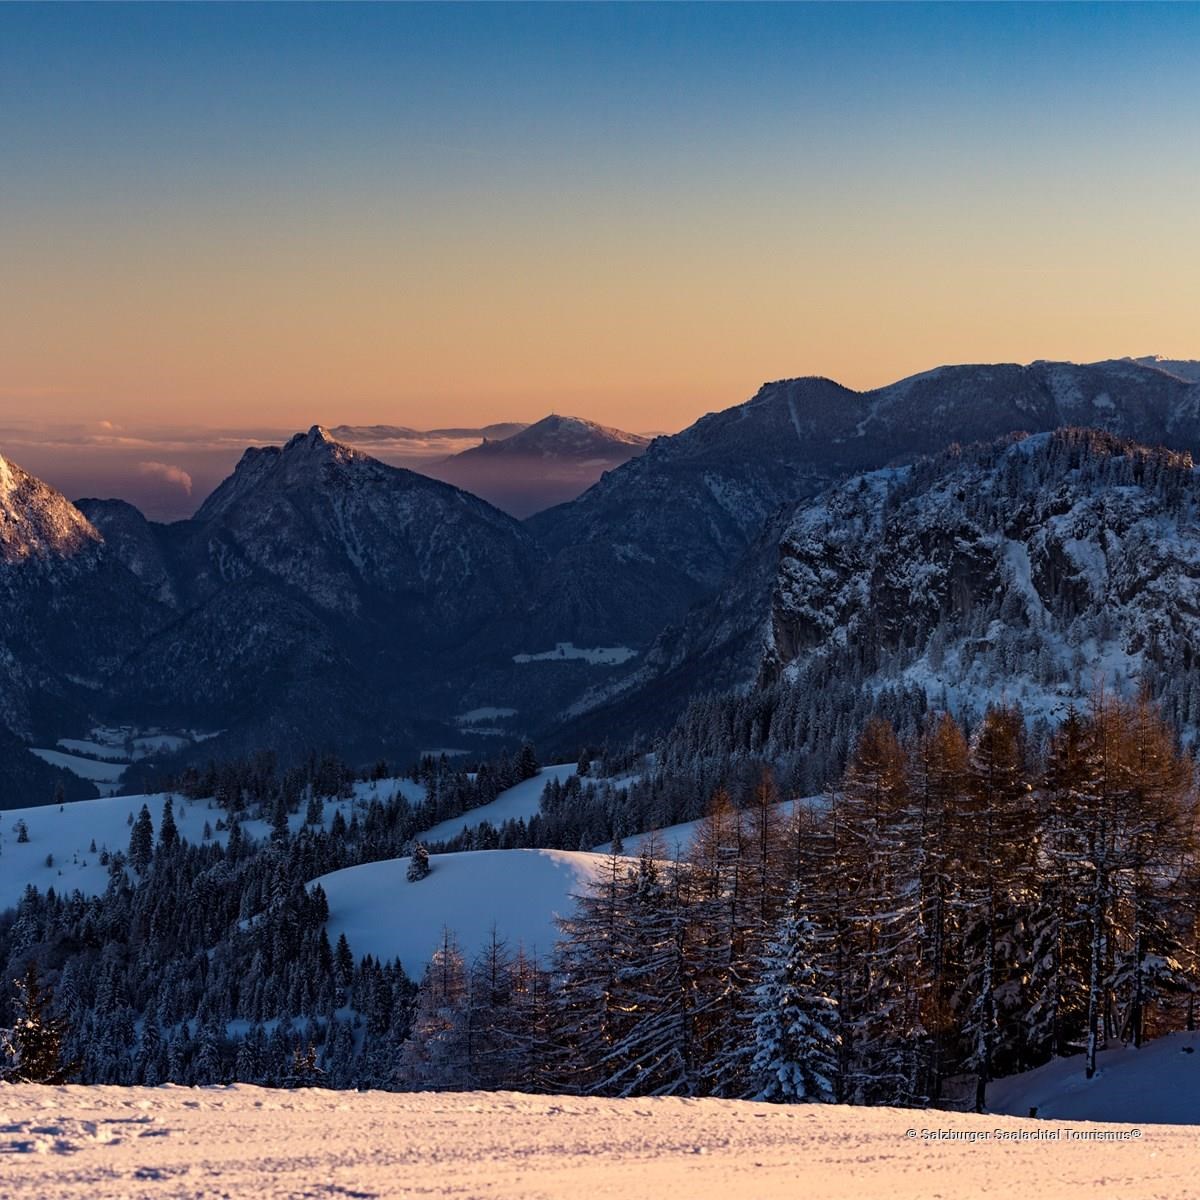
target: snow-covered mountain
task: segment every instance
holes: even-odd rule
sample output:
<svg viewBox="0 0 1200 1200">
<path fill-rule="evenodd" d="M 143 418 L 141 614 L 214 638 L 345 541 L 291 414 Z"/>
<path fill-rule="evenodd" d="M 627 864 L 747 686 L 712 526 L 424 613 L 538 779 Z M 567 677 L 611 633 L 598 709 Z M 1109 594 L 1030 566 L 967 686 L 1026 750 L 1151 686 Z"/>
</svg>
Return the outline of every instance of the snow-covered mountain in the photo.
<svg viewBox="0 0 1200 1200">
<path fill-rule="evenodd" d="M 156 531 L 180 602 L 178 616 L 128 662 L 127 687 L 172 712 L 181 710 L 225 729 L 251 719 L 254 736 L 295 744 L 319 736 L 378 741 L 385 730 L 401 734 L 414 716 L 433 709 L 428 692 L 493 645 L 497 624 L 521 608 L 543 556 L 520 524 L 479 499 L 413 472 L 385 465 L 314 428 L 282 446 L 248 450 L 233 474 L 204 502 L 193 521 Z"/>
<path fill-rule="evenodd" d="M 124 654 L 141 642 L 158 618 L 158 606 L 109 550 L 99 530 L 64 496 L 14 463 L 0 459 L 0 783 L 47 801 L 60 784 L 68 795 L 93 795 L 95 790 L 29 756 L 21 742 L 84 715 L 95 677 L 115 668 Z"/>
<path fill-rule="evenodd" d="M 453 641 L 472 634 L 494 608 L 507 608 L 522 600 L 539 555 L 533 541 L 514 520 L 470 495 L 410 471 L 386 465 L 336 440 L 317 425 L 304 434 L 297 434 L 285 446 L 248 450 L 233 474 L 201 506 L 184 541 L 193 590 L 203 591 L 263 575 L 280 581 L 318 607 L 348 617 L 364 615 L 382 601 L 387 623 L 404 623 L 432 641 Z"/>
<path fill-rule="evenodd" d="M 84 515 L 61 494 L 17 465 L 0 456 L 0 568 L 9 579 L 14 568 L 36 566 L 51 572 L 55 563 L 64 564 L 98 546 L 103 540 Z"/>
<path fill-rule="evenodd" d="M 749 741 L 735 731 L 730 747 L 811 765 L 807 783 L 819 788 L 838 767 L 851 733 L 879 705 L 903 722 L 927 707 L 946 708 L 971 721 L 995 699 L 1017 702 L 1030 718 L 1058 719 L 1072 702 L 1085 704 L 1097 685 L 1125 695 L 1146 684 L 1183 729 L 1200 732 L 1200 483 L 1189 453 L 1143 447 L 1102 431 L 1071 429 L 1010 437 L 855 476 L 800 505 L 748 554 L 723 593 L 659 639 L 635 674 L 596 694 L 577 716 L 580 729 L 647 727 L 680 710 L 692 696 L 728 688 L 722 716 L 691 716 L 671 735 L 665 755 L 684 765 L 700 720 L 732 731 L 757 726 Z"/>
<path fill-rule="evenodd" d="M 851 475 L 1022 430 L 1036 432 L 1074 423 L 1185 451 L 1200 450 L 1200 388 L 1180 367 L 1118 360 L 1085 366 L 1056 363 L 941 368 L 865 394 L 812 378 L 768 384 L 748 403 L 707 417 L 609 471 L 580 497 L 520 523 L 475 496 L 424 475 L 386 465 L 315 426 L 282 446 L 251 449 L 190 521 L 158 526 L 119 501 L 86 500 L 76 505 L 6 462 L 0 492 L 0 579 L 5 608 L 0 723 L 19 737 L 82 737 L 93 724 L 147 724 L 226 731 L 217 752 L 271 743 L 281 749 L 345 740 L 348 754 L 479 744 L 456 716 L 475 709 L 513 714 L 491 736 L 531 735 L 552 749 L 564 717 L 575 721 L 556 744 L 573 753 L 578 733 L 598 740 L 671 719 L 697 690 L 747 684 L 761 672 L 756 650 L 776 583 L 779 544 L 794 508 Z M 596 467 L 599 453 L 634 453 L 644 440 L 566 418 L 549 418 L 507 439 L 479 446 L 456 462 L 537 464 Z M 774 651 L 787 666 L 793 632 L 781 614 Z"/>
<path fill-rule="evenodd" d="M 914 467 L 860 475 L 799 510 L 781 545 L 761 667 L 763 679 L 801 678 L 814 657 L 836 656 L 869 687 L 898 680 L 919 685 L 933 701 L 979 710 L 1002 691 L 1029 711 L 1061 709 L 1099 683 L 1124 690 L 1145 676 L 1172 690 L 1187 717 L 1200 717 L 1196 651 L 1200 648 L 1200 485 L 1189 454 L 1147 449 L 1100 432 L 1069 429 L 942 455 Z"/>
<path fill-rule="evenodd" d="M 813 495 L 850 473 L 937 452 L 952 442 L 973 443 L 1016 431 L 1039 432 L 1070 425 L 1099 427 L 1147 443 L 1200 452 L 1200 385 L 1154 366 L 1121 360 L 1085 365 L 1052 362 L 944 367 L 871 391 L 857 392 L 821 377 L 770 382 L 744 405 L 706 416 L 678 435 L 656 439 L 646 453 L 608 474 L 575 501 L 536 515 L 527 523 L 555 558 L 542 593 L 547 632 L 601 644 L 647 646 L 667 623 L 680 620 L 691 606 L 712 596 L 776 510 Z"/>
<path fill-rule="evenodd" d="M 643 452 L 651 439 L 575 417 L 553 414 L 511 435 L 498 439 L 484 437 L 483 443 L 423 469 L 428 474 L 479 495 L 520 518 L 578 496 L 605 473 Z"/>
</svg>

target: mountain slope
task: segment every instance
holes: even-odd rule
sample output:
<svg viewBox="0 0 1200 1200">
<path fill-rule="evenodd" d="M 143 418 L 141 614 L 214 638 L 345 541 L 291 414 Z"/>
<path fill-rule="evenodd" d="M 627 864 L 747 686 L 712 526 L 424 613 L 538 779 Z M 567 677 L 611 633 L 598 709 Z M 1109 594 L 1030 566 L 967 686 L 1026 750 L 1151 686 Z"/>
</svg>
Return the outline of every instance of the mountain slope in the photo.
<svg viewBox="0 0 1200 1200">
<path fill-rule="evenodd" d="M 266 744 L 289 748 L 340 741 L 361 751 L 418 738 L 410 719 L 439 708 L 433 692 L 450 689 L 456 671 L 467 672 L 504 632 L 496 626 L 521 610 L 542 556 L 520 524 L 473 496 L 412 472 L 381 463 L 314 428 L 279 447 L 248 450 L 235 471 L 203 504 L 193 520 L 157 532 L 179 603 L 177 617 L 146 642 L 128 664 L 126 698 L 228 729 L 241 745 Z M 458 697 L 449 695 L 442 702 L 452 714 Z"/>
<path fill-rule="evenodd" d="M 30 738 L 57 729 L 63 721 L 82 720 L 101 681 L 154 626 L 159 608 L 105 544 L 100 531 L 65 497 L 15 464 L 0 457 L 0 786 L 0 806 L 18 798 L 47 802 L 59 787 L 71 798 L 94 795 L 96 789 L 30 755 L 25 744 Z"/>
<path fill-rule="evenodd" d="M 679 620 L 690 606 L 711 596 L 775 510 L 813 495 L 846 474 L 936 452 L 952 442 L 972 443 L 1016 431 L 1042 432 L 1066 425 L 1096 426 L 1149 443 L 1200 451 L 1200 386 L 1153 366 L 1122 360 L 1082 366 L 1060 363 L 943 367 L 873 391 L 857 392 L 820 377 L 768 383 L 746 404 L 705 417 L 677 436 L 657 439 L 643 456 L 610 473 L 575 501 L 532 517 L 528 524 L 555 558 L 540 597 L 549 634 L 602 644 L 648 645 L 667 623 Z"/>
<path fill-rule="evenodd" d="M 0 458 L 0 662 L 5 672 L 0 692 L 0 721 L 22 737 L 53 724 L 54 715 L 79 708 L 84 698 L 156 624 L 160 606 L 143 589 L 84 513 L 53 488 Z"/>
<path fill-rule="evenodd" d="M 770 757 L 804 790 L 817 790 L 839 771 L 848 743 L 867 716 L 880 711 L 910 729 L 927 708 L 948 709 L 971 725 L 994 700 L 1016 702 L 1030 719 L 1058 720 L 1070 704 L 1086 704 L 1097 685 L 1127 696 L 1146 685 L 1170 718 L 1192 736 L 1200 734 L 1200 479 L 1188 454 L 1146 448 L 1098 430 L 1063 429 L 1053 433 L 1014 437 L 856 476 L 799 506 L 775 553 L 774 582 L 766 603 L 747 593 L 737 642 L 724 664 L 744 684 L 739 692 L 694 703 L 669 734 L 658 758 L 665 770 L 687 774 L 698 760 L 747 752 Z M 658 682 L 653 677 L 602 715 L 617 721 L 623 706 L 646 705 Z M 712 687 L 705 678 L 692 678 L 693 695 Z"/>
<path fill-rule="evenodd" d="M 1069 429 L 942 456 L 909 469 L 861 475 L 799 512 L 782 543 L 762 662 L 763 679 L 800 678 L 815 655 L 839 657 L 870 686 L 882 678 L 909 681 L 954 707 L 978 711 L 1001 690 L 1031 710 L 1059 710 L 1072 698 L 1084 697 L 1097 682 L 1126 691 L 1144 677 L 1191 708 L 1200 647 L 1200 484 L 1188 454 L 1150 450 L 1099 432 Z"/>
<path fill-rule="evenodd" d="M 373 613 L 387 624 L 449 644 L 470 634 L 497 608 L 514 608 L 521 603 L 539 559 L 538 548 L 515 521 L 474 497 L 410 471 L 386 465 L 332 438 L 316 425 L 306 434 L 298 434 L 282 448 L 249 449 L 233 474 L 200 506 L 182 551 L 192 572 L 192 589 L 200 592 L 260 575 L 284 584 L 318 607 L 347 616 Z"/>
<path fill-rule="evenodd" d="M 425 473 L 478 495 L 520 518 L 577 496 L 605 473 L 644 451 L 650 439 L 574 417 L 551 415 L 509 436 L 498 440 L 485 438 L 481 444 L 421 470 Z"/>
<path fill-rule="evenodd" d="M 575 898 L 602 874 L 608 858 L 600 854 L 543 849 L 512 849 L 435 854 L 430 857 L 431 874 L 416 883 L 406 880 L 409 858 L 378 861 L 344 869 L 311 881 L 322 886 L 329 901 L 328 935 L 334 944 L 343 933 L 358 954 L 368 953 L 383 961 L 399 958 L 410 977 L 419 980 L 448 928 L 456 937 L 459 948 L 470 962 L 485 946 L 493 929 L 514 953 L 522 947 L 527 954 L 546 957 L 560 937 L 554 918 L 572 914 Z"/>
</svg>

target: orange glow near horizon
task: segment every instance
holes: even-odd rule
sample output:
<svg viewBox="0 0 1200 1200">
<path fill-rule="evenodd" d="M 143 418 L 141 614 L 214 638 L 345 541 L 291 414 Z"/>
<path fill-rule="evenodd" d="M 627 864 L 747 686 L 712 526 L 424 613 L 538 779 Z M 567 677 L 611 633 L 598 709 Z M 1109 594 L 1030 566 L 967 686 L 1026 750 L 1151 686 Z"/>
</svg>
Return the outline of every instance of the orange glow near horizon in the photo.
<svg viewBox="0 0 1200 1200">
<path fill-rule="evenodd" d="M 569 412 L 628 429 L 679 429 L 703 413 L 743 401 L 766 379 L 823 374 L 864 389 L 946 362 L 1095 359 L 1135 353 L 1193 357 L 1200 300 L 1200 241 L 1166 225 L 1122 246 L 1109 245 L 1102 228 L 1064 242 L 1059 229 L 992 231 L 986 253 L 952 254 L 956 233 L 931 213 L 870 228 L 822 224 L 820 237 L 807 235 L 802 218 L 772 250 L 733 230 L 713 253 L 696 257 L 683 239 L 596 240 L 570 254 L 520 236 L 479 256 L 447 243 L 359 245 L 270 240 L 213 254 L 205 239 L 182 246 L 144 236 L 69 246 L 32 242 L 16 258 L 0 331 L 0 412 L 6 416 L 164 424 L 394 423 L 423 427 L 535 419 L 549 411 Z"/>
</svg>

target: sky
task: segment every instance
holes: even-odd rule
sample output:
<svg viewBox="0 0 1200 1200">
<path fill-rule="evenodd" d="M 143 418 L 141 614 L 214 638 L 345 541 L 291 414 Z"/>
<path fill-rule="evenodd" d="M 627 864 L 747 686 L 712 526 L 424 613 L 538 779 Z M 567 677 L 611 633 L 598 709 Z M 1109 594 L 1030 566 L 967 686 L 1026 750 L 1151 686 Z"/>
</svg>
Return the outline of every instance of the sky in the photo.
<svg viewBox="0 0 1200 1200">
<path fill-rule="evenodd" d="M 569 412 L 636 431 L 680 429 L 703 413 L 746 400 L 764 380 L 819 373 L 865 389 L 944 362 L 1200 355 L 1200 70 L 1200 5 L 214 5 L 0 5 L 0 452 L 62 463 L 122 441 L 145 482 L 182 496 L 180 439 L 229 458 L 223 438 L 338 424 L 467 425 Z"/>
</svg>

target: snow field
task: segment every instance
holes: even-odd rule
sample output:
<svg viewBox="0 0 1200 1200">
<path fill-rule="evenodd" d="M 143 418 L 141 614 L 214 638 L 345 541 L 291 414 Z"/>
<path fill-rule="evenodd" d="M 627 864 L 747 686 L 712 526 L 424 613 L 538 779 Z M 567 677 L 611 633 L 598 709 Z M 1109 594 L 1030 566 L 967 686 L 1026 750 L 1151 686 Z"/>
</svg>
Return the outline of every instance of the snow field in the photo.
<svg viewBox="0 0 1200 1200">
<path fill-rule="evenodd" d="M 143 804 L 149 808 L 157 840 L 166 794 L 110 797 L 30 808 L 0 810 L 0 911 L 17 904 L 27 884 L 68 894 L 77 889 L 87 896 L 102 894 L 108 885 L 108 869 L 98 861 L 101 850 L 127 852 L 131 833 L 130 815 L 136 818 Z M 228 816 L 210 800 L 190 801 L 177 795 L 172 797 L 174 819 L 182 837 L 193 844 L 202 842 L 205 822 L 213 829 L 213 840 L 225 844 L 228 832 L 216 830 L 217 821 Z M 327 801 L 323 810 L 326 828 L 339 807 L 348 821 L 354 804 L 367 804 L 373 796 L 385 801 L 398 791 L 414 801 L 424 797 L 424 788 L 404 779 L 356 784 L 353 801 Z M 269 836 L 270 828 L 266 821 L 248 820 L 241 822 L 244 835 L 257 839 Z M 289 827 L 298 831 L 306 815 L 302 804 L 300 812 L 289 816 Z M 19 843 L 17 829 L 22 820 L 27 827 L 29 842 Z"/>
<path fill-rule="evenodd" d="M 1083 1055 L 1057 1059 L 1039 1068 L 995 1081 L 988 1088 L 988 1107 L 993 1112 L 1024 1116 L 1034 1107 L 1040 1119 L 1172 1124 L 1200 1124 L 1200 1032 L 1178 1032 L 1147 1042 L 1139 1049 L 1118 1044 L 1100 1052 L 1096 1077 L 1086 1080 Z"/>
<path fill-rule="evenodd" d="M 421 835 L 422 841 L 431 843 L 450 840 L 466 829 L 473 829 L 487 821 L 498 829 L 507 820 L 528 819 L 539 811 L 541 797 L 547 783 L 552 779 L 561 783 L 576 772 L 577 763 L 544 766 L 537 775 L 503 792 L 492 802 L 440 823 Z"/>
<path fill-rule="evenodd" d="M 445 928 L 450 930 L 468 961 L 489 941 L 494 929 L 514 953 L 521 946 L 528 954 L 546 957 L 559 937 L 555 917 L 571 915 L 575 899 L 606 866 L 606 856 L 581 852 L 520 849 L 464 852 L 430 856 L 431 874 L 416 883 L 407 881 L 408 857 L 353 866 L 316 879 L 327 894 L 330 914 L 326 930 L 332 943 L 344 933 L 356 958 L 368 953 L 384 961 L 399 958 L 410 977 L 419 980 L 442 939 Z"/>
<path fill-rule="evenodd" d="M 115 791 L 119 784 L 128 764 L 123 761 L 117 762 L 109 760 L 102 761 L 49 749 L 31 748 L 30 753 L 52 766 L 66 769 L 77 776 L 95 784 L 102 793 Z"/>
<path fill-rule="evenodd" d="M 521 664 L 543 661 L 555 661 L 582 660 L 591 665 L 620 665 L 635 657 L 638 652 L 626 646 L 608 647 L 580 648 L 569 642 L 556 643 L 555 649 L 534 653 L 520 653 L 512 656 L 514 663 Z"/>
<path fill-rule="evenodd" d="M 343 1093 L 319 1090 L 273 1091 L 245 1085 L 217 1089 L 0 1086 L 0 1188 L 8 1200 L 245 1197 L 267 1200 L 302 1197 L 467 1197 L 491 1200 L 656 1200 L 679 1195 L 702 1200 L 863 1200 L 864 1196 L 908 1200 L 1038 1197 L 1057 1200 L 1091 1197 L 1101 1191 L 1129 1200 L 1194 1196 L 1200 1152 L 1194 1129 L 1146 1125 L 1137 1139 L 1033 1141 L 1048 1123 L 1011 1118 L 817 1105 L 769 1105 L 743 1101 L 656 1099 L 608 1100 L 501 1093 Z M 1082 1134 L 1129 1132 L 1121 1126 L 1075 1125 Z M 930 1141 L 922 1130 L 957 1132 L 961 1140 Z"/>
</svg>

